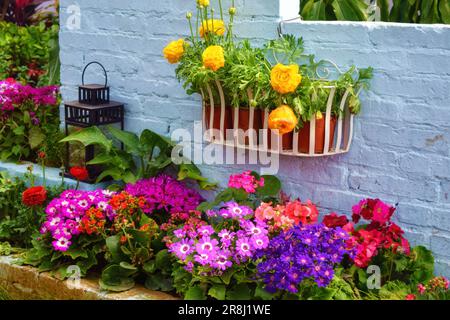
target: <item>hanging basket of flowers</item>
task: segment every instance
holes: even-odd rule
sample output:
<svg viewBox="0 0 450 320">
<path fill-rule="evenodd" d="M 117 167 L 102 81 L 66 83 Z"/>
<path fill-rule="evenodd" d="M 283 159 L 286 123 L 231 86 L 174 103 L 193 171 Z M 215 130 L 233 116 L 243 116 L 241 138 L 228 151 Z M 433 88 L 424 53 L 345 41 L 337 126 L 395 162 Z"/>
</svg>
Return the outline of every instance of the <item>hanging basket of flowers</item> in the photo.
<svg viewBox="0 0 450 320">
<path fill-rule="evenodd" d="M 232 33 L 236 9 L 232 0 L 227 15 L 222 6 L 222 1 L 218 1 L 219 13 L 211 8 L 209 1 L 197 1 L 197 16 L 194 20 L 192 13 L 187 14 L 191 33 L 190 37 L 171 42 L 164 50 L 165 57 L 171 63 L 179 63 L 176 72 L 177 77 L 183 84 L 188 94 L 200 94 L 202 98 L 204 136 L 206 141 L 252 150 L 274 152 L 288 155 L 313 157 L 345 153 L 349 151 L 352 141 L 355 115 L 360 112 L 361 106 L 359 95 L 362 90 L 368 89 L 373 69 L 357 69 L 354 65 L 344 72 L 333 62 L 326 60 L 316 61 L 314 55 L 304 53 L 304 44 L 302 39 L 280 33 L 279 39 L 269 41 L 261 48 L 253 47 L 248 40 L 237 41 Z"/>
</svg>

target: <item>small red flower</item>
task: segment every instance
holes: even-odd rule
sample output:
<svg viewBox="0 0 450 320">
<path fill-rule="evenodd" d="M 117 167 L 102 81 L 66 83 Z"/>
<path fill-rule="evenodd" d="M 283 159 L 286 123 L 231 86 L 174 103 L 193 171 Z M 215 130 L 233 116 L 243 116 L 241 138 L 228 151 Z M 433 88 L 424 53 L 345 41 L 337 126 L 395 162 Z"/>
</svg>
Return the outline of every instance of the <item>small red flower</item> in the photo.
<svg viewBox="0 0 450 320">
<path fill-rule="evenodd" d="M 70 169 L 70 173 L 73 177 L 79 181 L 87 180 L 89 178 L 89 174 L 86 168 L 84 167 L 74 167 Z"/>
<path fill-rule="evenodd" d="M 47 192 L 45 188 L 41 186 L 36 186 L 38 187 L 34 187 L 30 188 L 23 192 L 22 197 L 22 203 L 29 207 L 38 206 L 42 205 L 46 200 L 47 198 Z"/>
<path fill-rule="evenodd" d="M 41 159 L 45 159 L 46 157 L 46 153 L 42 151 L 38 153 L 38 158 Z"/>
<path fill-rule="evenodd" d="M 406 300 L 416 300 L 416 295 L 412 294 L 408 294 L 405 299 Z"/>
</svg>

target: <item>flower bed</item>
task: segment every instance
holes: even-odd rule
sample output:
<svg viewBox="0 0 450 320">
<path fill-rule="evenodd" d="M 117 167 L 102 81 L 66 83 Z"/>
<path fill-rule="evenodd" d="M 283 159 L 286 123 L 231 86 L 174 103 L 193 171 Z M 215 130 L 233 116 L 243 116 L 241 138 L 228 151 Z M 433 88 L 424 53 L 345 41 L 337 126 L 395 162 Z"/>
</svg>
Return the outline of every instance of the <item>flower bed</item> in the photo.
<svg viewBox="0 0 450 320">
<path fill-rule="evenodd" d="M 45 215 L 39 234 L 33 237 L 31 249 L 22 254 L 18 263 L 35 266 L 41 271 L 49 271 L 58 279 L 70 278 L 75 267 L 82 277 L 100 274 L 99 287 L 110 292 L 128 291 L 140 283 L 150 290 L 164 291 L 187 299 L 416 299 L 448 298 L 448 280 L 433 276 L 433 257 L 430 251 L 420 246 L 411 248 L 400 227 L 391 221 L 395 208 L 377 199 L 365 199 L 353 207 L 351 218 L 332 213 L 319 218 L 319 211 L 313 202 L 289 197 L 281 192 L 281 184 L 275 176 L 260 176 L 252 171 L 230 176 L 229 187 L 219 192 L 213 201 L 207 203 L 193 190 L 166 175 L 162 175 L 123 186 L 123 191 L 98 190 L 94 191 L 67 190 L 57 194 L 45 207 Z M 42 189 L 35 193 L 33 188 L 23 194 L 23 202 L 38 213 L 43 206 Z M 379 286 L 374 286 L 366 270 L 374 265 L 380 269 Z M 186 202 L 183 195 L 187 195 L 191 202 Z"/>
</svg>

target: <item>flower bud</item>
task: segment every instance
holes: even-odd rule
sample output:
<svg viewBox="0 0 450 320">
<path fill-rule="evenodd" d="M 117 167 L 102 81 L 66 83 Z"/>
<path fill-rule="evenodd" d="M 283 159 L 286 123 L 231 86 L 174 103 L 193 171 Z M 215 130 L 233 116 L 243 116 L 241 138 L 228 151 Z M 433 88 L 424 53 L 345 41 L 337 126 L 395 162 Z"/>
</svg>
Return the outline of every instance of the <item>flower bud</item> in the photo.
<svg viewBox="0 0 450 320">
<path fill-rule="evenodd" d="M 230 15 L 235 15 L 236 13 L 236 8 L 234 7 L 230 7 L 229 12 Z"/>
<path fill-rule="evenodd" d="M 186 14 L 186 18 L 189 19 L 193 18 L 192 17 L 192 12 L 187 12 Z"/>
</svg>

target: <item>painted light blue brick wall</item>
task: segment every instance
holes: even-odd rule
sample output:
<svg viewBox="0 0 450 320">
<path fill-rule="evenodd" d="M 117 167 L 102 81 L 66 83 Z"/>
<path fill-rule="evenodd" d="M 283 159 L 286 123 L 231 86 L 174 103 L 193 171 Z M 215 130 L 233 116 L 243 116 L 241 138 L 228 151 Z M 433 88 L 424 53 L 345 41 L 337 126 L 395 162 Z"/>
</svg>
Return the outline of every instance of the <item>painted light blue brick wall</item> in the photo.
<svg viewBox="0 0 450 320">
<path fill-rule="evenodd" d="M 333 211 L 349 214 L 352 205 L 364 197 L 379 197 L 398 206 L 396 218 L 413 244 L 422 244 L 432 249 L 437 256 L 437 273 L 450 275 L 450 34 L 450 27 L 421 25 L 303 22 L 285 24 L 285 32 L 304 37 L 307 51 L 336 62 L 343 68 L 352 64 L 362 67 L 372 66 L 375 70 L 372 90 L 363 96 L 363 112 L 357 119 L 354 142 L 349 154 L 325 158 L 313 159 L 282 157 L 279 175 L 287 192 L 319 203 L 323 213 Z M 194 11 L 194 1 L 178 0 L 157 1 L 153 0 L 77 0 L 61 0 L 62 26 L 61 30 L 62 92 L 65 100 L 76 99 L 76 89 L 83 65 L 92 60 L 100 60 L 108 68 L 113 98 L 127 103 L 127 128 L 136 132 L 148 128 L 167 135 L 179 127 L 192 130 L 193 122 L 201 118 L 200 97 L 187 96 L 174 76 L 174 67 L 164 61 L 161 52 L 168 41 L 187 35 L 186 10 Z M 256 44 L 275 37 L 279 14 L 278 1 L 241 0 L 237 2 L 238 13 L 236 29 L 239 36 L 251 38 Z M 228 174 L 243 170 L 242 166 L 226 165 L 222 166 L 201 166 L 204 174 L 225 183 Z M 81 10 L 81 29 L 69 30 L 63 22 L 68 18 L 67 7 L 77 3 Z M 245 166 L 252 169 L 256 166 Z"/>
</svg>

